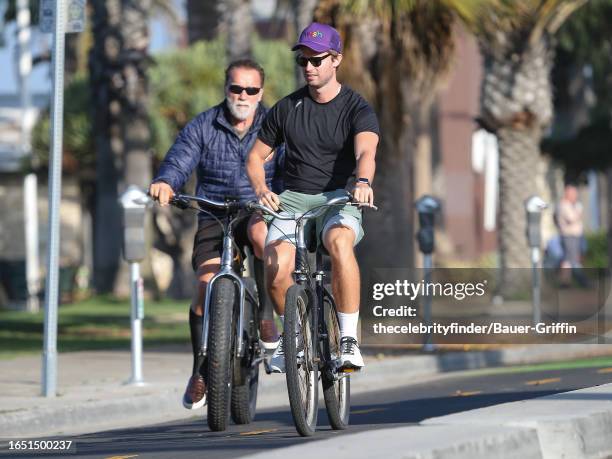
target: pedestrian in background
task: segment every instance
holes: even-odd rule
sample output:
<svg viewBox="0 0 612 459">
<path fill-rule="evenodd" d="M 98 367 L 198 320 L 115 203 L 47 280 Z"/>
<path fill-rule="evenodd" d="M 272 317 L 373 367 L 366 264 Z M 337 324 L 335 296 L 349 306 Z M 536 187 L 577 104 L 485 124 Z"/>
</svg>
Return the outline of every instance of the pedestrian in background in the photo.
<svg viewBox="0 0 612 459">
<path fill-rule="evenodd" d="M 561 277 L 562 281 L 568 282 L 570 278 L 570 273 L 573 272 L 577 279 L 582 284 L 583 276 L 579 271 L 582 266 L 581 260 L 582 250 L 582 244 L 584 235 L 583 222 L 583 206 L 578 200 L 578 192 L 577 187 L 573 184 L 567 184 L 564 190 L 564 194 L 562 198 L 559 202 L 556 211 L 556 222 L 559 230 L 563 252 L 563 258 L 561 264 Z M 568 271 L 570 267 L 572 271 Z"/>
</svg>

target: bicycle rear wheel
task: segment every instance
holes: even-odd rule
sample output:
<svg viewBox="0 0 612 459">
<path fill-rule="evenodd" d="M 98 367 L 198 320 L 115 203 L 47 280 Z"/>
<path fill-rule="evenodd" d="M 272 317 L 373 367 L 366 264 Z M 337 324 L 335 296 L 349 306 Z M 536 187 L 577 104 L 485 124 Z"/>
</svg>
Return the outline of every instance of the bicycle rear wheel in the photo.
<svg viewBox="0 0 612 459">
<path fill-rule="evenodd" d="M 309 297 L 303 286 L 295 284 L 287 291 L 285 304 L 284 327 L 284 336 L 283 340 L 285 356 L 286 378 L 291 411 L 296 429 L 301 436 L 312 436 L 316 429 L 318 409 L 318 366 L 316 360 L 316 346 L 314 342 L 311 311 L 313 306 L 309 304 Z"/>
<path fill-rule="evenodd" d="M 340 330 L 335 306 L 332 299 L 326 296 L 323 302 L 325 327 L 328 336 L 323 341 L 323 356 L 330 359 L 326 364 L 325 372 L 322 369 L 322 377 L 323 393 L 329 422 L 333 429 L 338 430 L 343 430 L 347 428 L 349 424 L 350 408 L 350 376 L 346 374 L 338 374 L 336 370 L 335 360 L 340 357 Z"/>
<path fill-rule="evenodd" d="M 226 429 L 229 420 L 232 378 L 234 358 L 233 353 L 235 338 L 235 324 L 236 316 L 234 312 L 236 300 L 236 290 L 233 280 L 223 277 L 215 281 L 211 295 L 208 355 L 208 414 L 207 421 L 211 431 L 222 431 Z"/>
</svg>

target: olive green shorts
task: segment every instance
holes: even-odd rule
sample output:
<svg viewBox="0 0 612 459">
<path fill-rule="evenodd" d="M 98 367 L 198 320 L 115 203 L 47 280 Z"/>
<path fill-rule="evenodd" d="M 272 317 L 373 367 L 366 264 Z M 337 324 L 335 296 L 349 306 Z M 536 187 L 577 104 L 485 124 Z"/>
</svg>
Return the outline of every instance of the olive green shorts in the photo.
<svg viewBox="0 0 612 459">
<path fill-rule="evenodd" d="M 354 246 L 361 240 L 364 234 L 362 226 L 362 217 L 361 212 L 356 206 L 346 205 L 342 207 L 336 206 L 330 207 L 324 214 L 313 220 L 308 221 L 305 228 L 305 235 L 308 239 L 314 230 L 318 243 L 322 241 L 327 231 L 334 226 L 342 226 L 350 228 L 355 234 Z M 313 195 L 300 193 L 287 190 L 279 195 L 281 203 L 280 215 L 302 214 L 316 207 L 324 204 L 329 200 L 346 194 L 345 189 L 341 189 Z M 266 241 L 266 245 L 276 241 L 289 241 L 296 244 L 296 222 L 292 220 L 285 220 L 273 219 L 270 223 Z M 307 245 L 311 245 L 307 239 Z"/>
</svg>

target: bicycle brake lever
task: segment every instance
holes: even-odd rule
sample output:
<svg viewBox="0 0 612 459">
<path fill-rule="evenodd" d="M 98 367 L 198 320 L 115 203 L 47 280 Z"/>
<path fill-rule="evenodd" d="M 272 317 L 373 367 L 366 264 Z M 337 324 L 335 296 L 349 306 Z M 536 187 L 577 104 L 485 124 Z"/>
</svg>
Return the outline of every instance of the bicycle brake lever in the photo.
<svg viewBox="0 0 612 459">
<path fill-rule="evenodd" d="M 180 209 L 184 210 L 189 208 L 190 206 L 189 201 L 186 199 L 179 198 L 175 197 L 172 197 L 169 203 L 174 206 Z"/>
</svg>

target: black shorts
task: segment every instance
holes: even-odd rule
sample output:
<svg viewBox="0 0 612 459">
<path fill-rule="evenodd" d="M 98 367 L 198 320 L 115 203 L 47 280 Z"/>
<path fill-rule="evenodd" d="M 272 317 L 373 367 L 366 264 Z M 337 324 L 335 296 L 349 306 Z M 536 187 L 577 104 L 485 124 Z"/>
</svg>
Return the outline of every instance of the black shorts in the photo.
<svg viewBox="0 0 612 459">
<path fill-rule="evenodd" d="M 192 265 L 194 272 L 204 262 L 209 259 L 221 257 L 223 245 L 223 230 L 220 224 L 213 220 L 202 220 L 198 222 L 198 228 L 194 240 L 192 259 Z M 233 225 L 233 232 L 235 245 L 235 249 L 239 249 L 241 260 L 245 257 L 244 249 L 245 245 L 250 247 L 250 242 L 248 238 L 247 231 L 250 216 L 246 215 Z"/>
</svg>

